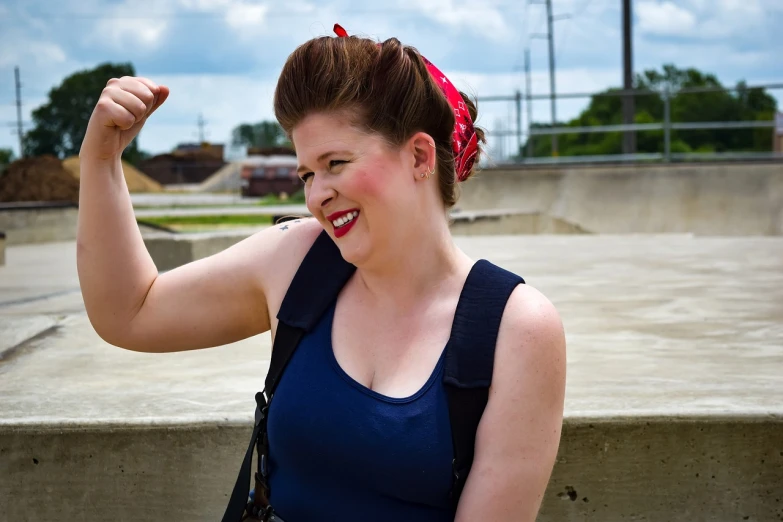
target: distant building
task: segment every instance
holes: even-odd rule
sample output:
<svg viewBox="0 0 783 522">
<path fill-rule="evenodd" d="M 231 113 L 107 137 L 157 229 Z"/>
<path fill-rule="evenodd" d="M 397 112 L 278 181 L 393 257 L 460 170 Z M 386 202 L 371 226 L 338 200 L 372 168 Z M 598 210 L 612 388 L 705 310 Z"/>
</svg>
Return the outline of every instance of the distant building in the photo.
<svg viewBox="0 0 783 522">
<path fill-rule="evenodd" d="M 223 144 L 214 144 L 206 142 L 202 143 L 182 143 L 178 145 L 172 153 L 174 156 L 189 156 L 210 157 L 224 159 L 224 152 L 225 148 Z"/>
<path fill-rule="evenodd" d="M 225 148 L 222 144 L 196 143 L 179 144 L 172 153 L 157 155 L 141 162 L 140 168 L 145 174 L 164 185 L 179 184 L 195 184 L 204 181 L 226 164 L 223 157 Z"/>
<path fill-rule="evenodd" d="M 283 193 L 290 195 L 300 190 L 303 185 L 296 172 L 297 166 L 297 160 L 295 156 L 287 155 L 272 155 L 268 156 L 249 156 L 241 162 L 241 172 L 242 182 L 241 187 L 242 195 L 248 197 L 260 197 L 269 194 L 279 194 Z"/>
</svg>

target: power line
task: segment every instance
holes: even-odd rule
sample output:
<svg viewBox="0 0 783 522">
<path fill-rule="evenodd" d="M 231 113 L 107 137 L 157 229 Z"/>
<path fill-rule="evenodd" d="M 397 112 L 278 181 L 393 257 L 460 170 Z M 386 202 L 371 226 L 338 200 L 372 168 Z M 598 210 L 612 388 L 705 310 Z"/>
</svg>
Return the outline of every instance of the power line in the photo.
<svg viewBox="0 0 783 522">
<path fill-rule="evenodd" d="M 570 35 L 570 32 L 573 27 L 573 23 L 567 25 L 556 47 L 556 61 L 559 63 L 563 50 L 565 47 L 565 43 Z M 583 5 L 568 18 L 571 22 L 585 13 L 594 0 L 584 0 Z"/>
</svg>

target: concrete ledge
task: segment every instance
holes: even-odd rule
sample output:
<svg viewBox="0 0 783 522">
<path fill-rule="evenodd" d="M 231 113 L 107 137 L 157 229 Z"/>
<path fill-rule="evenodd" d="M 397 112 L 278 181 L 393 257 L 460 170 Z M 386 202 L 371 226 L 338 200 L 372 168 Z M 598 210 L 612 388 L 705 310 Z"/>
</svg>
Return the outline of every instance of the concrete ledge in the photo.
<svg viewBox="0 0 783 522">
<path fill-rule="evenodd" d="M 783 418 L 769 416 L 753 418 L 653 418 L 594 420 L 566 420 L 558 459 L 538 520 L 542 522 L 612 521 L 617 520 L 691 522 L 695 521 L 778 520 L 783 514 L 783 450 L 779 444 L 783 435 Z M 166 522 L 174 520 L 219 521 L 226 504 L 253 425 L 249 418 L 247 424 L 173 426 L 64 428 L 0 427 L 0 498 L 7 520 L 96 520 Z"/>
<path fill-rule="evenodd" d="M 155 521 L 219 521 L 231 492 L 237 471 L 252 430 L 252 422 L 245 426 L 154 427 L 131 429 L 73 429 L 52 427 L 48 429 L 0 429 L 0 504 L 4 505 L 1 520 L 18 521 L 70 520 Z"/>
<path fill-rule="evenodd" d="M 460 211 L 452 213 L 450 227 L 453 235 L 465 236 L 478 235 L 558 234 L 584 234 L 589 232 L 584 229 L 563 219 L 554 218 L 537 212 L 524 212 L 517 210 L 496 209 L 484 211 Z M 196 260 L 216 254 L 256 233 L 261 228 L 244 228 L 206 233 L 169 233 L 161 231 L 144 231 L 145 244 L 159 270 L 169 270 Z M 145 222 L 141 221 L 140 226 L 145 228 Z"/>
<path fill-rule="evenodd" d="M 666 165 L 658 164 L 571 166 L 508 167 L 487 169 L 464 184 L 459 204 L 464 209 L 512 208 L 527 212 L 536 212 L 563 219 L 595 233 L 621 234 L 634 233 L 687 233 L 716 236 L 783 235 L 783 161 L 765 163 L 679 164 Z"/>
<path fill-rule="evenodd" d="M 557 462 L 546 494 L 539 522 L 611 521 L 628 520 L 656 522 L 663 521 L 758 521 L 779 520 L 783 515 L 783 494 L 779 487 L 783 482 L 783 416 L 723 417 L 671 417 L 566 421 Z"/>
<path fill-rule="evenodd" d="M 145 234 L 144 241 L 147 248 L 159 271 L 166 271 L 202 258 L 216 254 L 249 237 L 255 230 L 242 229 L 235 231 L 225 231 L 210 233 L 181 234 L 157 232 Z"/>
<path fill-rule="evenodd" d="M 76 236 L 76 229 L 78 214 L 78 206 L 69 202 L 30 202 L 28 203 L 20 203 L 0 204 L 0 230 L 5 230 L 7 245 L 75 240 Z"/>
</svg>

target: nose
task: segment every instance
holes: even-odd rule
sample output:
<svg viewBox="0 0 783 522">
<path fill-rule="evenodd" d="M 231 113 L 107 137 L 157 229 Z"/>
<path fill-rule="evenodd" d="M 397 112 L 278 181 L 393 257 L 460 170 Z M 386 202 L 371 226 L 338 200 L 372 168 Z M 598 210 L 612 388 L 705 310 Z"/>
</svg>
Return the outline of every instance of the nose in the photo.
<svg viewBox="0 0 783 522">
<path fill-rule="evenodd" d="M 312 213 L 328 205 L 336 197 L 336 192 L 327 178 L 325 174 L 317 174 L 312 177 L 310 185 L 306 189 L 306 199 L 308 208 Z"/>
</svg>

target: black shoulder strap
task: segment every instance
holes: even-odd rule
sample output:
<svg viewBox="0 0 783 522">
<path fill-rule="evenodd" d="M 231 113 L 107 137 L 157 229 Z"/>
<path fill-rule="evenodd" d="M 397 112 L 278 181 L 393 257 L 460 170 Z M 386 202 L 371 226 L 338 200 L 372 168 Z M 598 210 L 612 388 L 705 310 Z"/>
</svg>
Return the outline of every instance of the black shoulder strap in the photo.
<svg viewBox="0 0 783 522">
<path fill-rule="evenodd" d="M 476 432 L 488 399 L 488 393 L 492 378 L 495 348 L 500 324 L 508 299 L 517 285 L 524 283 L 523 278 L 481 259 L 473 267 L 464 286 L 456 312 L 450 341 L 447 348 L 443 381 L 447 394 L 454 451 L 452 492 L 451 490 L 452 508 L 456 509 L 473 461 Z"/>
<path fill-rule="evenodd" d="M 312 330 L 326 310 L 332 303 L 355 270 L 355 266 L 345 261 L 338 248 L 325 231 L 320 234 L 303 260 L 288 289 L 277 315 L 279 321 L 268 373 L 265 382 L 267 397 L 273 394 L 285 367 L 303 334 Z"/>
<path fill-rule="evenodd" d="M 322 232 L 304 258 L 289 287 L 277 315 L 279 321 L 274 341 L 269 370 L 266 378 L 264 391 L 256 394 L 255 426 L 222 522 L 238 522 L 242 519 L 248 504 L 252 467 L 253 448 L 255 444 L 265 445 L 265 424 L 269 403 L 285 368 L 304 334 L 313 328 L 355 270 L 354 266 L 344 260 L 338 248 L 326 232 Z"/>
</svg>

